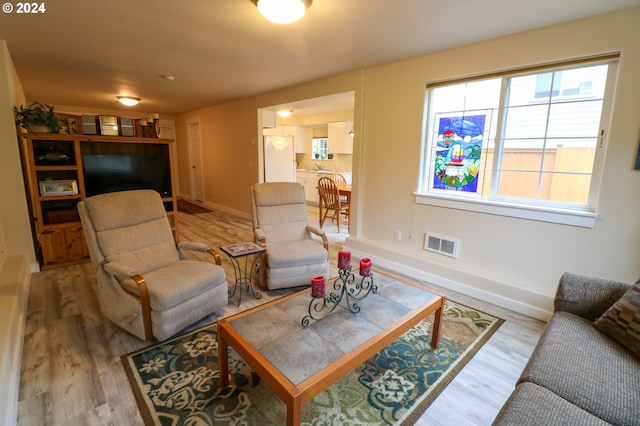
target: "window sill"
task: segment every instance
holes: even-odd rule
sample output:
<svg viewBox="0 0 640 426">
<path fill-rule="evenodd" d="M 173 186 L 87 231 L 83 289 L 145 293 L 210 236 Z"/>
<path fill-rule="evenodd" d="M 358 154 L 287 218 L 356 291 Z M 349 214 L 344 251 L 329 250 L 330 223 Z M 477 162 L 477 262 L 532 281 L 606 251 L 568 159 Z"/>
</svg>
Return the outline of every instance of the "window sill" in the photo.
<svg viewBox="0 0 640 426">
<path fill-rule="evenodd" d="M 417 204 L 429 205 L 434 206 L 510 217 L 575 226 L 589 228 L 594 228 L 597 217 L 596 213 L 584 211 L 577 211 L 558 208 L 541 207 L 527 206 L 495 201 L 468 199 L 470 200 L 462 200 L 440 195 L 418 193 L 414 193 Z"/>
</svg>

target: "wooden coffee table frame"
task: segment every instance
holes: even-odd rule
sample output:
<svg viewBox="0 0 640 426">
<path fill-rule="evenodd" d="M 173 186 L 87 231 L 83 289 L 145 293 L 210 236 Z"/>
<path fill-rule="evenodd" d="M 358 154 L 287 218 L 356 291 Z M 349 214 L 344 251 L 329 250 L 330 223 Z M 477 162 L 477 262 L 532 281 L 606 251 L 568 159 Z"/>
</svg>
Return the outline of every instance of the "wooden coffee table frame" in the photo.
<svg viewBox="0 0 640 426">
<path fill-rule="evenodd" d="M 432 298 L 403 316 L 371 338 L 343 356 L 336 361 L 297 385 L 294 384 L 232 327 L 229 322 L 240 317 L 251 314 L 299 295 L 300 291 L 222 320 L 218 321 L 218 339 L 220 386 L 225 387 L 229 385 L 228 357 L 228 345 L 232 346 L 237 352 L 287 406 L 287 426 L 300 425 L 302 406 L 324 390 L 381 350 L 426 317 L 435 312 L 432 336 L 432 348 L 437 348 L 439 342 L 445 303 L 445 297 L 434 293 Z M 307 289 L 302 292 L 311 292 Z M 403 282 L 408 285 L 414 284 Z"/>
</svg>

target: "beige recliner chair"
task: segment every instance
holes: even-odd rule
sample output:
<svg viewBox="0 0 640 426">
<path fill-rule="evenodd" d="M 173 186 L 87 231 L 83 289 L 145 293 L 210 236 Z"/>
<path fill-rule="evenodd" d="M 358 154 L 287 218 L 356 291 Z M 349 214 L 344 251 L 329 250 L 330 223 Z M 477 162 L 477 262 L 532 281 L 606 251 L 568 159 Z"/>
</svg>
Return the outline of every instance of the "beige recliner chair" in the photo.
<svg viewBox="0 0 640 426">
<path fill-rule="evenodd" d="M 209 247 L 203 244 L 189 242 L 175 243 L 162 200 L 157 192 L 150 190 L 135 190 L 96 195 L 78 203 L 78 208 L 93 265 L 97 276 L 97 293 L 101 309 L 105 316 L 122 328 L 144 340 L 156 339 L 164 340 L 228 303 L 228 289 L 219 255 Z M 216 264 L 201 261 L 185 260 L 181 249 L 212 252 Z"/>
<path fill-rule="evenodd" d="M 263 283 L 269 290 L 307 285 L 310 285 L 313 277 L 322 275 L 327 279 L 328 271 L 328 241 L 324 231 L 317 227 L 308 225 L 304 188 L 301 184 L 292 182 L 274 182 L 253 185 L 251 189 L 253 228 L 255 240 L 266 249 L 263 259 L 262 277 Z M 313 240 L 311 234 L 317 235 L 322 242 Z"/>
</svg>

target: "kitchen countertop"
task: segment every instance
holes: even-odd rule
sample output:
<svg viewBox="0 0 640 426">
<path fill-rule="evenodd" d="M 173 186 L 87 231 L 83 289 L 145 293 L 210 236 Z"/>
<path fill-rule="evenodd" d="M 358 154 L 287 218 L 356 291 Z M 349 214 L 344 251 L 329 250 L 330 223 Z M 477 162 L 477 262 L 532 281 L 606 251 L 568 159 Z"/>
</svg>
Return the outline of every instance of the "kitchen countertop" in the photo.
<svg viewBox="0 0 640 426">
<path fill-rule="evenodd" d="M 321 174 L 333 174 L 338 173 L 342 174 L 349 173 L 349 174 L 352 172 L 339 172 L 328 170 L 305 169 L 304 169 L 296 169 L 296 172 L 312 173 Z"/>
<path fill-rule="evenodd" d="M 296 172 L 314 173 L 319 174 L 332 174 L 336 173 L 334 171 L 326 170 L 305 169 L 304 169 L 296 169 Z"/>
</svg>

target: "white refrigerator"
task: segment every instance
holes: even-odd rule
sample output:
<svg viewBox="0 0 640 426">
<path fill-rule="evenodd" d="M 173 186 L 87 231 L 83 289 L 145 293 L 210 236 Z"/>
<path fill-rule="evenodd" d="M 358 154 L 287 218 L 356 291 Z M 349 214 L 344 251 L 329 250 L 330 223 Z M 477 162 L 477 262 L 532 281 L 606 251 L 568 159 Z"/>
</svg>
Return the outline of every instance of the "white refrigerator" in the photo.
<svg viewBox="0 0 640 426">
<path fill-rule="evenodd" d="M 295 182 L 295 167 L 296 169 L 294 140 L 292 136 L 263 136 L 264 144 L 264 182 Z"/>
</svg>

